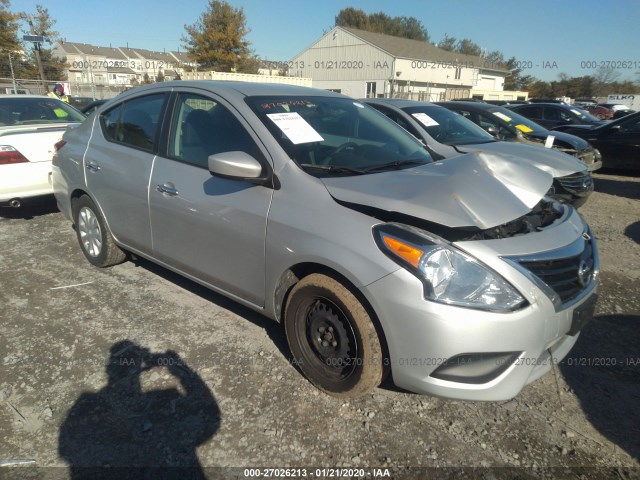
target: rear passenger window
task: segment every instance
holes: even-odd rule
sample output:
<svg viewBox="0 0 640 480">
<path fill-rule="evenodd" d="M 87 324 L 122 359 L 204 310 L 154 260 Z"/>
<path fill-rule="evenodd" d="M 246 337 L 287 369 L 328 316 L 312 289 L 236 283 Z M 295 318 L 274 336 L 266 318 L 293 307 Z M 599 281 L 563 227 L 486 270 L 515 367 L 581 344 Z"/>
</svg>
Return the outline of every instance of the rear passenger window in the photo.
<svg viewBox="0 0 640 480">
<path fill-rule="evenodd" d="M 151 152 L 153 147 L 163 105 L 165 94 L 157 94 L 137 98 L 127 101 L 101 115 L 101 122 L 104 135 L 108 140 L 120 143 Z"/>
<path fill-rule="evenodd" d="M 522 114 L 524 116 L 531 118 L 541 119 L 542 117 L 542 112 L 543 108 L 539 106 L 528 106 L 517 110 L 517 112 Z"/>
<path fill-rule="evenodd" d="M 192 94 L 180 94 L 177 99 L 173 123 L 171 129 L 169 152 L 170 157 L 202 167 L 208 168 L 208 156 L 219 153 L 234 151 L 244 151 L 255 158 L 259 158 L 258 148 L 247 131 L 235 116 L 224 106 L 208 98 Z"/>
</svg>

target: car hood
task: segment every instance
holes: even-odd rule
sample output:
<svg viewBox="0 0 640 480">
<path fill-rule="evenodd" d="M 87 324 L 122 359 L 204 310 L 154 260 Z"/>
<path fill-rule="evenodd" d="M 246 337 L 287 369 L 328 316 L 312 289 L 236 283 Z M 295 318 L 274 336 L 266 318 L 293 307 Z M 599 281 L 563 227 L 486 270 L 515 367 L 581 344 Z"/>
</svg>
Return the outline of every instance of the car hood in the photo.
<svg viewBox="0 0 640 480">
<path fill-rule="evenodd" d="M 547 172 L 554 177 L 561 177 L 585 170 L 585 165 L 576 158 L 572 156 L 553 149 L 535 145 L 530 145 L 512 142 L 493 142 L 480 144 L 462 145 L 457 147 L 458 150 L 465 153 L 477 150 L 481 151 L 518 157 L 523 161 Z"/>
<path fill-rule="evenodd" d="M 527 214 L 548 191 L 552 183 L 552 177 L 538 168 L 525 164 L 521 161 L 515 162 L 508 156 L 477 152 L 473 152 L 441 162 L 436 162 L 412 168 L 381 173 L 344 177 L 321 178 L 330 193 L 337 201 L 405 214 L 449 227 L 475 227 L 486 229 L 501 225 Z"/>
</svg>

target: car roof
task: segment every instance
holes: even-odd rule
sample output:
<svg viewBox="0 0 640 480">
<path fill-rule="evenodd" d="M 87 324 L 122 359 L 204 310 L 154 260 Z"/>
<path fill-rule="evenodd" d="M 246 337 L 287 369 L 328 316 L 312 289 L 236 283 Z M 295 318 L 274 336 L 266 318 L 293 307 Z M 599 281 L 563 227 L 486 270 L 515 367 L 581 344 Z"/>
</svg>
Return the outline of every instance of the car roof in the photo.
<svg viewBox="0 0 640 480">
<path fill-rule="evenodd" d="M 20 99 L 31 98 L 46 99 L 50 99 L 57 100 L 52 97 L 47 96 L 45 95 L 23 94 L 0 94 L 0 99 Z"/>
<path fill-rule="evenodd" d="M 496 105 L 478 102 L 468 101 L 446 101 L 444 102 L 436 102 L 436 104 L 444 107 L 451 106 L 462 107 L 470 109 L 484 110 L 484 111 L 497 109 L 505 107 Z"/>
<path fill-rule="evenodd" d="M 430 102 L 418 101 L 402 99 L 378 98 L 364 98 L 359 100 L 364 103 L 368 103 L 394 106 L 401 109 L 409 107 L 422 106 L 432 106 L 438 107 L 440 106 Z"/>
<path fill-rule="evenodd" d="M 223 94 L 250 96 L 275 95 L 298 95 L 329 96 L 349 98 L 343 95 L 325 90 L 308 87 L 284 84 L 230 81 L 194 80 L 177 80 L 175 81 L 156 83 L 149 85 L 134 88 L 126 92 L 126 94 L 135 94 L 146 91 L 165 90 L 177 87 L 187 87 L 204 89 Z"/>
</svg>

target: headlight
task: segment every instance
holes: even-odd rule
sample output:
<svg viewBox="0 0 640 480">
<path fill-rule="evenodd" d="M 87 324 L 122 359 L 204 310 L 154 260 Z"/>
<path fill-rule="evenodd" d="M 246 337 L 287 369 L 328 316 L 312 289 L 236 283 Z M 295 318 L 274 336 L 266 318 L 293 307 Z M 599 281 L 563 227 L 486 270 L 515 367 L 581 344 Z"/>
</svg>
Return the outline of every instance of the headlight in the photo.
<svg viewBox="0 0 640 480">
<path fill-rule="evenodd" d="M 424 284 L 425 298 L 438 302 L 465 307 L 494 311 L 512 311 L 524 305 L 526 301 L 515 289 L 499 275 L 473 258 L 436 237 L 432 237 L 417 229 L 396 224 L 385 224 L 374 227 L 374 237 L 379 247 L 386 255 L 418 277 Z"/>
</svg>

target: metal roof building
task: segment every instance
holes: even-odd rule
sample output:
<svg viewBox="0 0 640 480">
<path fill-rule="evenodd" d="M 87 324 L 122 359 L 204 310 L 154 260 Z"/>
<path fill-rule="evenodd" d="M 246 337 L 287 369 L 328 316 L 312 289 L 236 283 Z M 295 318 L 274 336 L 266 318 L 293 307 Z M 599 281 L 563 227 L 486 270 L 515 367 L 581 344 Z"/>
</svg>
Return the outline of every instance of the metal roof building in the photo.
<svg viewBox="0 0 640 480">
<path fill-rule="evenodd" d="M 289 75 L 313 78 L 314 87 L 334 90 L 355 97 L 394 97 L 433 101 L 457 98 L 471 97 L 474 90 L 498 92 L 502 91 L 507 70 L 480 57 L 465 55 L 447 51 L 423 41 L 419 41 L 345 27 L 335 27 L 289 62 Z"/>
</svg>

